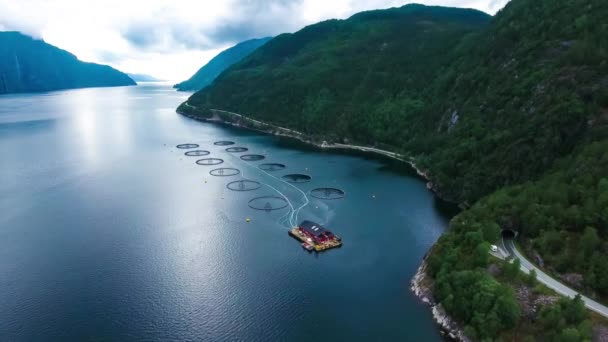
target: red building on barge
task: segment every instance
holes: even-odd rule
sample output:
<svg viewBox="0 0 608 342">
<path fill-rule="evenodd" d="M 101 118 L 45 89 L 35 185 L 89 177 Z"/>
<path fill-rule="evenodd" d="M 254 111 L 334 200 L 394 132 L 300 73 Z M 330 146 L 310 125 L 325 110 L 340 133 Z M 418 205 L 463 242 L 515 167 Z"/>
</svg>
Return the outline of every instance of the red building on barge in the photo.
<svg viewBox="0 0 608 342">
<path fill-rule="evenodd" d="M 302 246 L 309 251 L 313 249 L 316 251 L 321 251 L 332 248 L 341 246 L 341 239 L 323 226 L 314 222 L 305 220 L 297 227 L 293 228 L 290 232 L 291 235 L 303 242 Z"/>
</svg>

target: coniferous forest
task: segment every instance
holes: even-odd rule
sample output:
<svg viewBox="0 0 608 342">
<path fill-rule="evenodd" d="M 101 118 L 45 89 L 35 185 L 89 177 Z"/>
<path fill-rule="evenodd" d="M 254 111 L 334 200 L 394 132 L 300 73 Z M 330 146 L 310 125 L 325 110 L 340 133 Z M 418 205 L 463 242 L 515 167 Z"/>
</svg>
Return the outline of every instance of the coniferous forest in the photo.
<svg viewBox="0 0 608 342">
<path fill-rule="evenodd" d="M 553 341 L 591 340 L 593 318 L 578 299 L 563 299 L 541 308 L 530 317 L 520 307 L 515 290 L 523 285 L 541 297 L 547 290 L 509 264 L 496 261 L 487 253 L 490 244 L 498 242 L 502 228 L 517 231 L 522 250 L 555 277 L 573 273 L 581 281 L 568 284 L 599 301 L 608 298 L 608 38 L 608 5 L 602 0 L 513 0 L 493 18 L 479 11 L 417 5 L 360 13 L 346 20 L 332 20 L 309 26 L 295 33 L 280 35 L 222 73 L 212 84 L 192 96 L 187 103 L 197 109 L 180 108 L 203 117 L 212 109 L 228 110 L 303 132 L 319 140 L 354 143 L 391 149 L 412 158 L 427 174 L 439 196 L 468 208 L 452 220 L 450 229 L 434 247 L 428 261 L 437 301 L 464 326 L 467 336 L 478 340 L 541 339 Z"/>
</svg>

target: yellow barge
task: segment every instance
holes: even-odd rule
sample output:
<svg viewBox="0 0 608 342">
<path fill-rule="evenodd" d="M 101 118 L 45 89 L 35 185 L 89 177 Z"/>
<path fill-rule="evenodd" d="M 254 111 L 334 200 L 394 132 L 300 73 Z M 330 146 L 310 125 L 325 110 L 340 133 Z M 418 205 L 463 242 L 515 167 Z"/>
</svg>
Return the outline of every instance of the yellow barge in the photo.
<svg viewBox="0 0 608 342">
<path fill-rule="evenodd" d="M 302 242 L 302 247 L 309 251 L 313 251 L 319 252 L 334 248 L 341 247 L 342 243 L 341 238 L 335 235 L 330 231 L 320 225 L 310 221 L 303 221 L 299 226 L 295 227 L 289 231 L 289 235 Z"/>
</svg>

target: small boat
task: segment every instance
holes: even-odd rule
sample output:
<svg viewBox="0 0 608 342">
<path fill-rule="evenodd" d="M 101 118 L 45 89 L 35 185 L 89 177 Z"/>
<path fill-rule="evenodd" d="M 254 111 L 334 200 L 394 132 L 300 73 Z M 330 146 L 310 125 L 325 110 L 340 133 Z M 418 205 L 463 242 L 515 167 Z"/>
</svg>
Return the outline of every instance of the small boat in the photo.
<svg viewBox="0 0 608 342">
<path fill-rule="evenodd" d="M 312 251 L 314 248 L 313 246 L 305 242 L 303 244 L 302 242 L 302 247 L 308 251 Z"/>
</svg>

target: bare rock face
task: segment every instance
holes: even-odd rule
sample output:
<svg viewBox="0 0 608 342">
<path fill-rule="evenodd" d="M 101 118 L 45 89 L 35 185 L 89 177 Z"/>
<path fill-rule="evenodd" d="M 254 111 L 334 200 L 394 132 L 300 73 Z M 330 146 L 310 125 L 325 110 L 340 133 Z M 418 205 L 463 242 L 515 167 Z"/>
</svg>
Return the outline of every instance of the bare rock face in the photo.
<svg viewBox="0 0 608 342">
<path fill-rule="evenodd" d="M 515 289 L 516 296 L 522 311 L 522 316 L 528 319 L 533 319 L 536 314 L 537 308 L 534 303 L 533 295 L 529 288 L 524 286 L 520 286 Z"/>
<path fill-rule="evenodd" d="M 573 273 L 566 273 L 568 274 L 559 275 L 560 280 L 561 279 L 568 284 L 576 288 L 582 288 L 583 284 L 583 277 L 581 274 Z"/>
<path fill-rule="evenodd" d="M 543 307 L 551 306 L 555 304 L 559 298 L 557 296 L 541 295 L 536 295 L 532 290 L 532 289 L 526 286 L 520 285 L 515 290 L 516 296 L 520 307 L 522 311 L 522 316 L 527 319 L 534 319 L 538 314 Z"/>
<path fill-rule="evenodd" d="M 448 126 L 448 132 L 450 132 L 458 122 L 460 118 L 460 117 L 457 110 L 454 110 L 451 115 L 451 117 Z"/>
<path fill-rule="evenodd" d="M 554 305 L 558 300 L 560 298 L 556 296 L 544 295 L 539 295 L 535 300 L 535 304 L 538 308 L 550 306 Z"/>
<path fill-rule="evenodd" d="M 608 327 L 601 325 L 597 325 L 593 327 L 592 334 L 593 334 L 592 339 L 595 342 L 608 342 Z"/>
<path fill-rule="evenodd" d="M 443 115 L 440 120 L 437 128 L 437 132 L 441 132 L 445 129 L 448 133 L 456 126 L 460 119 L 460 116 L 458 110 L 454 109 L 448 109 Z"/>
</svg>

